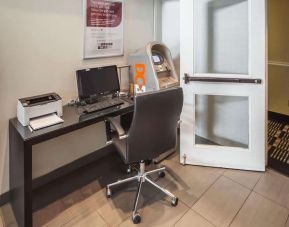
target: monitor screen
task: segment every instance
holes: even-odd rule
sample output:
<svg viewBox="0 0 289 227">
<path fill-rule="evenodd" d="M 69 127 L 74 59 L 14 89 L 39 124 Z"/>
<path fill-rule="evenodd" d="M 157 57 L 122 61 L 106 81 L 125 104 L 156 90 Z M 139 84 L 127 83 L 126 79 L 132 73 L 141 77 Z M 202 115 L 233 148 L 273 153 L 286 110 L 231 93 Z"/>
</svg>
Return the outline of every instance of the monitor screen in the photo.
<svg viewBox="0 0 289 227">
<path fill-rule="evenodd" d="M 117 65 L 112 65 L 114 66 L 108 66 L 96 68 L 87 69 L 79 70 L 76 72 L 77 76 L 77 82 L 80 100 L 83 100 L 91 97 L 92 96 L 96 96 L 110 94 L 114 93 L 120 90 L 120 88 L 117 70 Z"/>
</svg>

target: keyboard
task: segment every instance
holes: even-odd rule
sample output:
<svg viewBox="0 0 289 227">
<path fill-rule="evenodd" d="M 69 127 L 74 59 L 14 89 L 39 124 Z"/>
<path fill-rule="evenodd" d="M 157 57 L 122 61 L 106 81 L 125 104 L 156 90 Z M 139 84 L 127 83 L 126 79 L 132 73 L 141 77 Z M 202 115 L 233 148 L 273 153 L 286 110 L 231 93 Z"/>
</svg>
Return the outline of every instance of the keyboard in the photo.
<svg viewBox="0 0 289 227">
<path fill-rule="evenodd" d="M 113 99 L 108 99 L 101 101 L 100 101 L 96 103 L 87 105 L 83 107 L 84 109 L 84 113 L 90 113 L 99 111 L 113 107 L 118 106 L 124 104 L 124 101 L 120 100 L 122 99 L 115 98 Z"/>
</svg>

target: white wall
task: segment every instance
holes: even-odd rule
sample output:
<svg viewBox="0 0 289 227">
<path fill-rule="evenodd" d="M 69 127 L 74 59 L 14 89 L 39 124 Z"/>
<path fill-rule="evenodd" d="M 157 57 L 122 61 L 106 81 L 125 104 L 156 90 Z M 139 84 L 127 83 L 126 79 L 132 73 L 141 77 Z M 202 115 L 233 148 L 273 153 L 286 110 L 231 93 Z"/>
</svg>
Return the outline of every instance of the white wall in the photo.
<svg viewBox="0 0 289 227">
<path fill-rule="evenodd" d="M 160 40 L 166 44 L 171 51 L 175 66 L 178 76 L 180 73 L 180 0 L 162 0 L 161 15 L 162 15 L 161 24 L 161 35 Z"/>
<path fill-rule="evenodd" d="M 8 129 L 8 120 L 16 116 L 16 102 L 18 98 L 55 91 L 60 94 L 65 103 L 78 96 L 75 77 L 75 70 L 85 67 L 92 67 L 109 64 L 116 64 L 121 65 L 126 63 L 128 54 L 136 49 L 141 47 L 153 39 L 153 0 L 125 0 L 125 23 L 124 27 L 125 47 L 125 56 L 121 57 L 90 60 L 82 60 L 83 23 L 82 10 L 82 0 L 24 0 L 0 0 L 0 104 L 1 108 L 0 129 L 0 194 L 9 190 Z M 33 176 L 37 177 L 70 162 L 103 146 L 105 141 L 103 124 L 99 124 L 59 138 L 38 145 L 33 148 L 33 157 L 34 161 L 33 170 Z"/>
<path fill-rule="evenodd" d="M 180 0 L 155 0 L 155 40 L 162 42 L 170 49 L 173 59 L 178 76 L 180 72 Z"/>
</svg>

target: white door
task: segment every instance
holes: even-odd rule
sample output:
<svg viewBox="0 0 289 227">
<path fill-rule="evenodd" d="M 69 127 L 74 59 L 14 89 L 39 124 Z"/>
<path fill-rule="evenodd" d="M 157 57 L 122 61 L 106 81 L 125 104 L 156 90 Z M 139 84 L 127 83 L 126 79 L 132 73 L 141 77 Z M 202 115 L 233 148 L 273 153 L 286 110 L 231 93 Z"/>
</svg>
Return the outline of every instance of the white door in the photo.
<svg viewBox="0 0 289 227">
<path fill-rule="evenodd" d="M 184 107 L 182 115 L 181 132 L 181 144 L 180 159 L 182 163 L 188 164 L 249 170 L 265 171 L 266 157 L 266 20 L 266 0 L 181 0 L 181 73 L 187 81 L 182 80 L 182 85 L 184 92 Z"/>
</svg>

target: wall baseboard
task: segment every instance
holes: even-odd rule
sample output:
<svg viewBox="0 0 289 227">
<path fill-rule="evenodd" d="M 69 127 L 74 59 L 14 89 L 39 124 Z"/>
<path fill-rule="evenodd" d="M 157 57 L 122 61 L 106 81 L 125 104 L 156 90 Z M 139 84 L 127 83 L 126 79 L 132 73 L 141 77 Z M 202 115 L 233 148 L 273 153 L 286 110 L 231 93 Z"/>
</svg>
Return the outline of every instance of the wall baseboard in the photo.
<svg viewBox="0 0 289 227">
<path fill-rule="evenodd" d="M 4 205 L 10 201 L 10 192 L 8 191 L 9 192 L 5 192 L 5 193 L 0 195 L 0 207 Z"/>
<path fill-rule="evenodd" d="M 114 149 L 113 145 L 108 145 L 92 153 L 74 161 L 73 162 L 59 168 L 45 175 L 40 177 L 33 180 L 32 184 L 33 190 L 43 186 L 55 180 L 63 177 L 69 174 L 74 171 L 92 163 L 99 159 L 100 159 L 110 154 L 114 151 Z M 10 199 L 10 193 L 9 191 L 3 194 L 0 194 L 0 207 L 7 203 L 9 203 Z"/>
<path fill-rule="evenodd" d="M 289 116 L 284 114 L 274 112 L 270 111 L 268 111 L 268 118 L 269 120 L 273 120 L 288 124 L 289 124 Z"/>
</svg>

